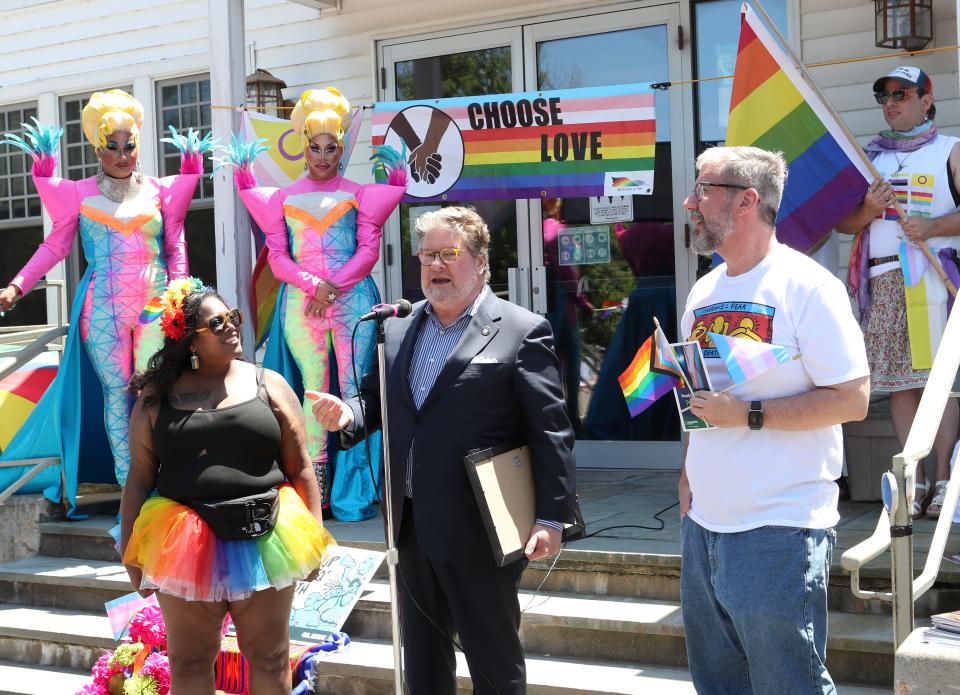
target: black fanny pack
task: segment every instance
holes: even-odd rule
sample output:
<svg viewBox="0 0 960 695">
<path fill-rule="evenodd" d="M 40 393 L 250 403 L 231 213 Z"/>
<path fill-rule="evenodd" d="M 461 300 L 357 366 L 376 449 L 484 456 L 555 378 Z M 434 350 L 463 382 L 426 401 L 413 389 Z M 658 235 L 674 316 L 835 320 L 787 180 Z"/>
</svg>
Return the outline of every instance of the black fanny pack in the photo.
<svg viewBox="0 0 960 695">
<path fill-rule="evenodd" d="M 256 538 L 265 534 L 273 529 L 277 520 L 279 509 L 278 488 L 272 488 L 267 492 L 229 500 L 193 500 L 189 504 L 210 527 L 213 532 L 222 540 L 239 540 Z"/>
</svg>

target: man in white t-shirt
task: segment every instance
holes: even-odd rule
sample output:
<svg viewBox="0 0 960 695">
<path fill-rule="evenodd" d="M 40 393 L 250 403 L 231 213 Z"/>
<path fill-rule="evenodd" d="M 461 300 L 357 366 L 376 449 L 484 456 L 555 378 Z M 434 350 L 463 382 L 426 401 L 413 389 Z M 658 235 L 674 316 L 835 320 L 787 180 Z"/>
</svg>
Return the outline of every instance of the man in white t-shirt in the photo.
<svg viewBox="0 0 960 695">
<path fill-rule="evenodd" d="M 691 411 L 714 427 L 690 433 L 679 489 L 682 524 L 681 602 L 690 670 L 699 694 L 720 693 L 836 693 L 825 663 L 828 581 L 837 520 L 838 479 L 842 463 L 841 423 L 865 418 L 869 400 L 869 372 L 862 335 L 841 282 L 816 262 L 776 241 L 774 225 L 787 173 L 783 156 L 747 146 L 707 149 L 697 160 L 698 176 L 694 190 L 684 202 L 693 222 L 692 249 L 699 254 L 719 253 L 726 261 L 696 283 L 688 296 L 681 332 L 701 345 L 714 390 L 696 392 Z M 732 380 L 708 333 L 769 343 L 783 348 L 795 358 L 725 392 Z"/>
</svg>

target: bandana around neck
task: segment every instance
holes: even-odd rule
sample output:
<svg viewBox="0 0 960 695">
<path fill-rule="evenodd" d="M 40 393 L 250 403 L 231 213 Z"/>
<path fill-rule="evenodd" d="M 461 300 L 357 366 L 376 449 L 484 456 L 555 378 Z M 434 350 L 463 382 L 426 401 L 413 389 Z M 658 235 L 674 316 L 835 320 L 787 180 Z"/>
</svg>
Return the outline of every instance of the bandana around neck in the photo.
<svg viewBox="0 0 960 695">
<path fill-rule="evenodd" d="M 881 131 L 878 137 L 870 141 L 865 148 L 868 152 L 891 151 L 907 152 L 915 151 L 936 138 L 937 132 L 935 124 L 931 121 L 927 121 L 906 132 L 887 130 Z"/>
</svg>

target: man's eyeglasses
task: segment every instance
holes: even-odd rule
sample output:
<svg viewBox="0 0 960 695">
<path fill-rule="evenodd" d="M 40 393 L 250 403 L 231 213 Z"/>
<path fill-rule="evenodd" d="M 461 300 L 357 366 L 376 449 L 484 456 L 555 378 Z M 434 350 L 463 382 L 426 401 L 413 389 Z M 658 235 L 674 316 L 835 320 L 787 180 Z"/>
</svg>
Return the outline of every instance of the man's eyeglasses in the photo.
<svg viewBox="0 0 960 695">
<path fill-rule="evenodd" d="M 422 266 L 431 266 L 438 256 L 445 266 L 455 262 L 458 258 L 461 251 L 461 248 L 445 248 L 435 251 L 418 251 L 417 255 Z"/>
<path fill-rule="evenodd" d="M 744 190 L 748 190 L 749 186 L 735 184 L 721 183 L 715 183 L 703 181 L 696 183 L 693 190 L 696 198 L 700 202 L 703 198 L 705 186 L 709 186 Z"/>
<path fill-rule="evenodd" d="M 235 308 L 228 311 L 208 318 L 206 326 L 202 326 L 195 329 L 195 333 L 205 333 L 220 334 L 224 329 L 227 322 L 231 323 L 235 328 L 240 328 L 243 324 L 243 316 L 240 309 Z"/>
<path fill-rule="evenodd" d="M 892 96 L 894 103 L 900 103 L 906 100 L 908 92 L 919 91 L 915 89 L 898 89 L 891 91 L 885 91 L 875 92 L 874 95 L 876 100 L 879 105 L 885 105 Z"/>
</svg>

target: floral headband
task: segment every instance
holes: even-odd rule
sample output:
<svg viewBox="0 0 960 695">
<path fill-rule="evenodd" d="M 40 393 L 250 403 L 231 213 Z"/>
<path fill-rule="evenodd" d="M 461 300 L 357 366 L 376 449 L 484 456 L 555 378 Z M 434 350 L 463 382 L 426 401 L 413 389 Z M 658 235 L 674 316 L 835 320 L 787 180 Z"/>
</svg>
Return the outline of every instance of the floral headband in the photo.
<svg viewBox="0 0 960 695">
<path fill-rule="evenodd" d="M 147 324 L 159 318 L 162 331 L 165 336 L 175 341 L 182 339 L 186 331 L 186 323 L 182 306 L 185 299 L 191 293 L 204 291 L 206 288 L 200 279 L 194 277 L 172 280 L 162 295 L 151 299 L 144 308 L 140 318 L 140 324 Z"/>
</svg>

